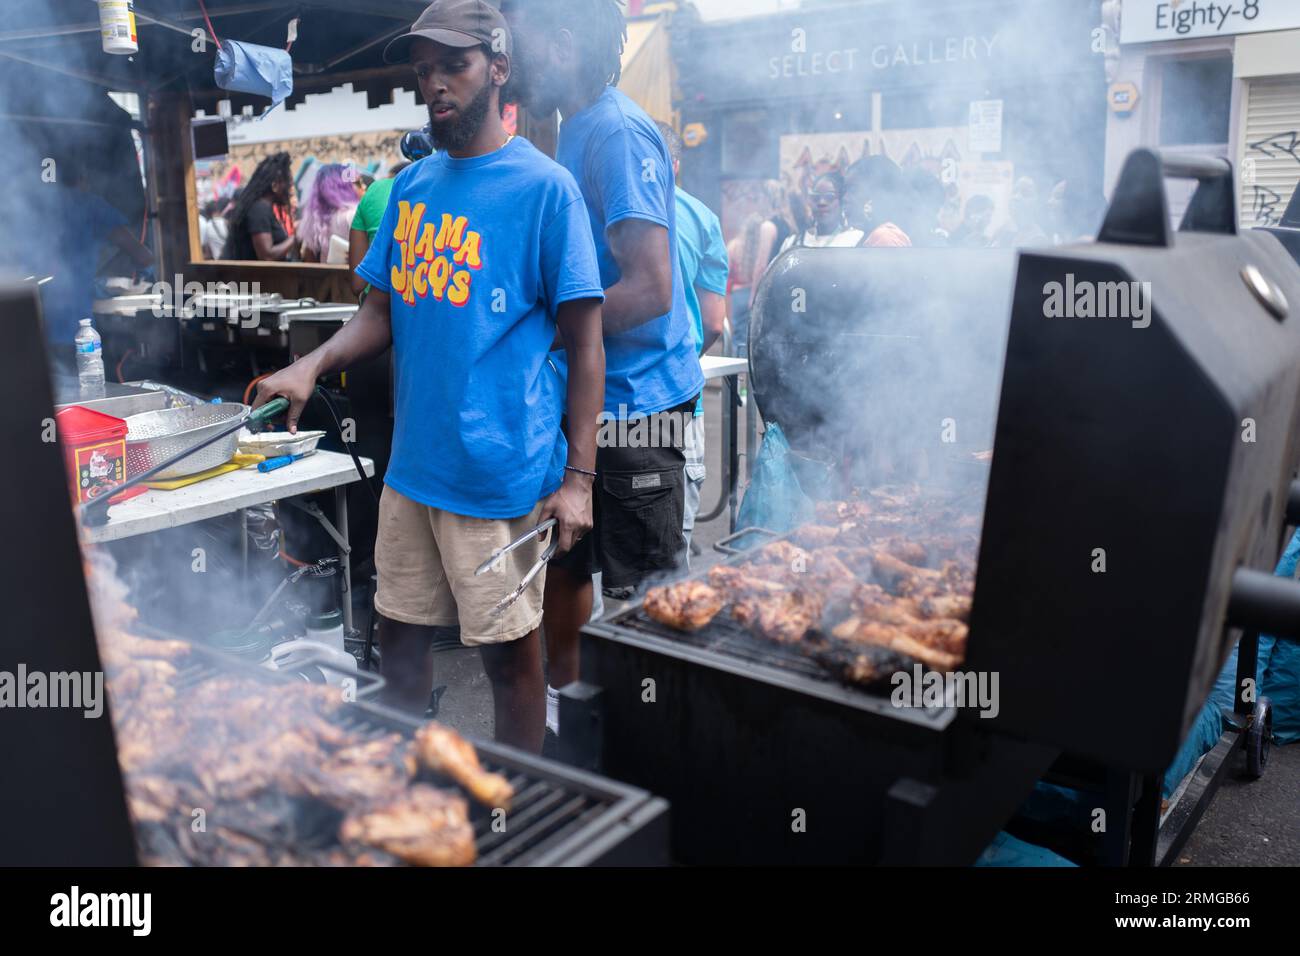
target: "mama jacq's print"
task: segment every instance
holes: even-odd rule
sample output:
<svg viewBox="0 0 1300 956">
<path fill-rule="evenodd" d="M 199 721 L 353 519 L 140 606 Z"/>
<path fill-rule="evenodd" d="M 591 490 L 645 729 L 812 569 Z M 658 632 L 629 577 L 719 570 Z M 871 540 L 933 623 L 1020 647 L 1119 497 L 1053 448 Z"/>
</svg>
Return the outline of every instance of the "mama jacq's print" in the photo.
<svg viewBox="0 0 1300 956">
<path fill-rule="evenodd" d="M 469 228 L 469 218 L 445 212 L 433 215 L 425 222 L 426 204 L 403 201 L 399 203 L 399 217 L 392 236 L 400 252 L 390 271 L 392 294 L 400 297 L 409 305 L 414 305 L 416 299 L 430 296 L 439 301 L 445 300 L 458 307 L 464 307 L 470 299 L 474 271 L 482 268 L 482 238 L 480 233 Z"/>
</svg>

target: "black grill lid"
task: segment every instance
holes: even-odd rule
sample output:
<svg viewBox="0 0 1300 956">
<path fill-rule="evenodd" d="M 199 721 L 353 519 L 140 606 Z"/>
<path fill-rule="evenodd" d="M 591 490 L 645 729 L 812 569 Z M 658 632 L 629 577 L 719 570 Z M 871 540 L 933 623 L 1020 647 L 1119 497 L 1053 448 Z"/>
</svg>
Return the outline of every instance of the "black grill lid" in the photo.
<svg viewBox="0 0 1300 956">
<path fill-rule="evenodd" d="M 1273 237 L 1252 229 L 1235 236 L 1235 214 L 1223 202 L 1222 176 L 1207 168 L 1183 171 L 1210 178 L 1212 201 L 1197 205 L 1199 216 L 1223 216 L 1200 232 L 1169 234 L 1164 221 L 1113 208 L 1106 227 L 1122 221 L 1133 238 L 1022 255 L 1018 270 L 987 500 L 967 667 L 1000 673 L 999 728 L 1136 770 L 1163 773 L 1199 710 L 1237 636 L 1224 626 L 1233 573 L 1240 566 L 1270 571 L 1280 550 L 1287 490 L 1300 461 L 1300 314 L 1279 320 L 1246 281 L 1252 272 L 1300 306 L 1300 270 Z M 1101 284 L 1148 282 L 1151 323 L 1124 318 L 1048 318 L 1043 304 L 1048 283 Z M 1115 201 L 1162 189 L 1160 160 L 1141 152 L 1127 164 Z M 1141 207 L 1163 217 L 1164 202 L 1146 198 Z"/>
<path fill-rule="evenodd" d="M 885 447 L 895 450 L 925 447 L 945 454 L 957 448 L 990 448 L 1015 264 L 1014 251 L 929 248 L 797 249 L 782 254 L 760 283 L 750 324 L 751 384 L 764 421 L 779 423 L 793 447 L 807 451 L 858 452 Z"/>
</svg>

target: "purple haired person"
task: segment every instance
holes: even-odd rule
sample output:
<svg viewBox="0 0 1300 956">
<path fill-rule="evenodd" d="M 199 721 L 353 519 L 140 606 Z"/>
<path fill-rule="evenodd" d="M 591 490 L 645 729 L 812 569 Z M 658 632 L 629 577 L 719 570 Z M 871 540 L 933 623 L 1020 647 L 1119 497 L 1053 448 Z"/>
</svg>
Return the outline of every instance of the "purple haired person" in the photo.
<svg viewBox="0 0 1300 956">
<path fill-rule="evenodd" d="M 301 216 L 298 233 L 302 241 L 302 260 L 309 262 L 335 262 L 346 263 L 350 225 L 362 192 L 360 178 L 352 166 L 343 164 L 328 164 L 321 169 L 315 179 Z"/>
</svg>

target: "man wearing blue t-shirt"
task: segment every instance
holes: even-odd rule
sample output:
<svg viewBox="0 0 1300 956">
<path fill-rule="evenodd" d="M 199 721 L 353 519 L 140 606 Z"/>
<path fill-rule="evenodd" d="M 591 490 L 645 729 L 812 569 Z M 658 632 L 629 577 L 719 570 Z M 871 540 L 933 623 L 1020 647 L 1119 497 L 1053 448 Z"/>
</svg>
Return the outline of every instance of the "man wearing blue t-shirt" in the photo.
<svg viewBox="0 0 1300 956">
<path fill-rule="evenodd" d="M 603 571 L 605 591 L 628 596 L 650 576 L 676 570 L 682 549 L 684 498 L 682 434 L 704 385 L 675 249 L 676 225 L 672 162 L 651 117 L 616 88 L 627 27 L 617 0 L 506 0 L 503 9 L 516 40 L 518 96 L 530 113 L 543 117 L 558 109 L 562 117 L 556 159 L 574 174 L 586 201 L 606 298 L 603 313 L 606 360 L 605 416 L 598 448 L 594 532 L 563 563 L 553 564 L 548 580 L 545 620 L 549 682 L 554 689 L 578 679 L 578 633 L 591 614 L 593 572 Z M 558 698 L 549 689 L 548 726 L 557 724 Z"/>
<path fill-rule="evenodd" d="M 552 516 L 561 552 L 571 549 L 592 527 L 591 476 L 596 470 L 596 424 L 603 401 L 604 361 L 601 333 L 601 280 L 583 198 L 571 175 L 524 140 L 508 136 L 501 122 L 500 92 L 510 76 L 510 37 L 500 13 L 481 0 L 438 0 L 384 52 L 389 61 L 409 59 L 430 115 L 432 137 L 441 152 L 404 170 L 397 178 L 374 242 L 357 270 L 373 290 L 343 330 L 317 350 L 259 385 L 259 404 L 278 393 L 291 398 L 291 431 L 319 376 L 379 354 L 392 343 L 396 365 L 394 439 L 380 510 L 376 556 L 382 661 L 391 704 L 423 714 L 433 685 L 431 647 L 436 627 L 460 625 L 462 643 L 479 647 L 494 693 L 496 739 L 537 752 L 542 744 L 545 704 L 539 632 L 545 574 L 539 575 L 517 602 L 499 614 L 494 606 L 517 586 L 549 542 L 544 536 L 512 552 L 481 577 L 473 573 L 481 561 Z M 568 356 L 567 385 L 548 353 L 558 328 Z"/>
<path fill-rule="evenodd" d="M 721 335 L 726 317 L 729 262 L 720 219 L 702 202 L 677 185 L 675 192 L 677 219 L 677 252 L 698 351 L 702 356 Z M 696 404 L 693 417 L 687 427 L 685 440 L 686 476 L 683 565 L 689 567 L 690 544 L 701 500 L 702 488 L 707 476 L 705 432 L 702 397 Z M 657 126 L 669 149 L 673 164 L 674 177 L 679 175 L 683 143 L 676 130 L 661 121 Z"/>
</svg>

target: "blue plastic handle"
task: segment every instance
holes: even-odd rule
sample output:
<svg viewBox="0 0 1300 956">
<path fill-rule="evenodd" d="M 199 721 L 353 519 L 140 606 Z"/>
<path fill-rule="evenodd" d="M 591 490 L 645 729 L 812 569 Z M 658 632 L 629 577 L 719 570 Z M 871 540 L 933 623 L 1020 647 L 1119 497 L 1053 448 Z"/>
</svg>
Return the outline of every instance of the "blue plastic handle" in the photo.
<svg viewBox="0 0 1300 956">
<path fill-rule="evenodd" d="M 298 460 L 304 456 L 300 455 L 294 455 L 292 456 L 283 456 L 267 460 L 258 464 L 258 471 L 262 473 L 268 473 L 288 465 Z"/>
</svg>

